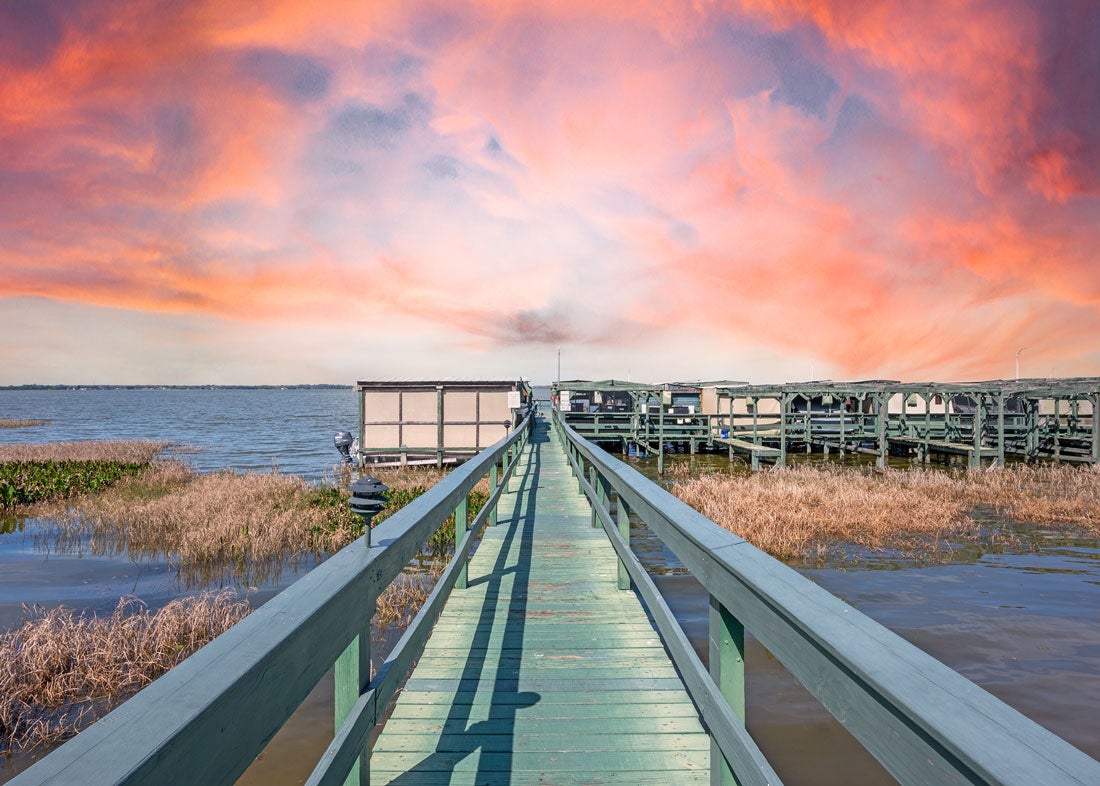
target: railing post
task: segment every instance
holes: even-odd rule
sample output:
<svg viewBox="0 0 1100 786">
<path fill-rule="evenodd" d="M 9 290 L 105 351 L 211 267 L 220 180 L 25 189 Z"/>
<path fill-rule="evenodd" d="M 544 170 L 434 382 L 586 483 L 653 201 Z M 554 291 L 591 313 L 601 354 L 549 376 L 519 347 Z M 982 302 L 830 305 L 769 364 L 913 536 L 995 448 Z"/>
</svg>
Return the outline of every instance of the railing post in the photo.
<svg viewBox="0 0 1100 786">
<path fill-rule="evenodd" d="M 709 619 L 709 672 L 735 715 L 745 723 L 745 704 L 744 681 L 745 672 L 744 653 L 744 626 L 711 595 Z M 716 743 L 712 739 L 711 748 L 711 786 L 731 786 L 739 783 Z"/>
<path fill-rule="evenodd" d="M 887 434 L 887 430 L 889 415 L 889 397 L 884 393 L 875 397 L 877 403 L 876 422 L 876 439 L 878 450 L 876 465 L 878 469 L 886 469 L 889 444 Z"/>
<path fill-rule="evenodd" d="M 786 467 L 787 445 L 787 428 L 789 407 L 793 400 L 793 396 L 783 393 L 780 397 L 781 410 L 780 417 L 780 454 L 778 458 L 778 466 L 782 467 Z M 807 403 L 807 407 L 811 406 Z"/>
<path fill-rule="evenodd" d="M 597 512 L 597 505 L 599 504 L 598 475 L 595 465 L 590 463 L 588 470 L 588 481 L 594 492 L 591 502 L 591 525 L 594 529 L 600 527 L 600 521 Z"/>
<path fill-rule="evenodd" d="M 618 495 L 617 502 L 616 518 L 618 527 L 618 532 L 629 548 L 630 542 L 630 532 L 629 507 L 621 495 Z M 629 590 L 631 586 L 631 580 L 624 561 L 621 558 L 618 562 L 618 590 Z"/>
<path fill-rule="evenodd" d="M 498 463 L 494 461 L 490 470 L 490 497 L 494 494 L 498 487 Z M 497 506 L 495 503 L 489 513 L 488 522 L 489 526 L 496 526 L 498 522 L 498 515 Z"/>
<path fill-rule="evenodd" d="M 372 606 L 360 634 L 356 636 L 336 661 L 334 669 L 334 708 L 335 730 L 338 732 L 362 693 L 366 692 L 370 679 L 370 624 L 374 611 Z M 344 782 L 344 786 L 370 786 L 370 754 L 368 741 L 357 762 Z"/>
<path fill-rule="evenodd" d="M 974 398 L 975 402 L 975 409 L 972 426 L 973 430 L 972 437 L 972 452 L 969 458 L 968 467 L 971 469 L 979 469 L 981 465 L 982 427 L 983 429 L 984 403 L 985 397 L 983 393 L 975 392 Z"/>
<path fill-rule="evenodd" d="M 1005 464 L 1005 412 L 1006 400 L 1003 388 L 999 391 L 997 400 L 998 404 L 998 417 L 997 421 L 998 439 L 998 445 L 997 466 L 1002 469 Z"/>
<path fill-rule="evenodd" d="M 664 421 L 665 407 L 662 399 L 659 411 L 658 428 L 658 465 L 657 469 L 659 475 L 664 473 L 664 453 L 665 449 L 664 442 Z"/>
<path fill-rule="evenodd" d="M 456 559 L 458 550 L 462 547 L 469 533 L 468 510 L 468 496 L 464 496 L 455 508 L 454 515 Z M 467 589 L 467 568 L 466 559 L 462 558 L 463 565 L 459 570 L 455 584 L 455 589 Z"/>
<path fill-rule="evenodd" d="M 1100 392 L 1090 397 L 1091 407 L 1092 412 L 1091 417 L 1091 453 L 1090 451 L 1091 463 L 1095 466 L 1100 466 Z"/>
</svg>

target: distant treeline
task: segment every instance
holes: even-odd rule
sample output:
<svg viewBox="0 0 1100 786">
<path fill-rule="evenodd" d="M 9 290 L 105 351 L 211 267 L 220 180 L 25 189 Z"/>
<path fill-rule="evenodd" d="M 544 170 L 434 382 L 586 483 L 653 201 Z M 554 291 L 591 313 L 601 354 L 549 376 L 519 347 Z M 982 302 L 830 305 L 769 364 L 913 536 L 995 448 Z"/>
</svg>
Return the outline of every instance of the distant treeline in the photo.
<svg viewBox="0 0 1100 786">
<path fill-rule="evenodd" d="M 290 390 L 309 389 L 350 389 L 352 385 L 326 384 L 261 385 L 134 385 L 100 384 L 77 385 L 63 384 L 50 385 L 32 384 L 0 386 L 0 390 L 157 390 L 273 390 L 286 389 Z"/>
</svg>

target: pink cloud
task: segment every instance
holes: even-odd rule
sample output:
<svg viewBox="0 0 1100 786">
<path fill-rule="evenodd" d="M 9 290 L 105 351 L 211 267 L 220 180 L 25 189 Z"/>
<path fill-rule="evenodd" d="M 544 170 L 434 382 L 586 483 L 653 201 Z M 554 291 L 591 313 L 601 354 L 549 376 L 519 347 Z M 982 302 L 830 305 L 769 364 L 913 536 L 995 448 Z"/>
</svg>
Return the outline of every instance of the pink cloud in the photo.
<svg viewBox="0 0 1100 786">
<path fill-rule="evenodd" d="M 1012 344 L 1043 345 L 1050 356 L 1084 358 L 1100 321 L 1095 155 L 1090 141 L 1100 107 L 1072 101 L 1072 82 L 1055 75 L 1088 70 L 1087 34 L 1057 37 L 1055 13 L 1030 3 L 866 4 L 753 0 L 698 5 L 478 2 L 453 4 L 337 3 L 317 6 L 274 0 L 242 8 L 213 2 L 135 5 L 124 20 L 109 5 L 85 4 L 80 17 L 49 25 L 0 76 L 0 169 L 9 197 L 1 206 L 0 297 L 36 296 L 145 311 L 208 315 L 252 322 L 293 319 L 310 326 L 340 320 L 331 303 L 435 330 L 441 338 L 480 347 L 628 341 L 640 346 L 656 334 L 708 335 L 818 357 L 851 374 L 995 374 Z"/>
</svg>

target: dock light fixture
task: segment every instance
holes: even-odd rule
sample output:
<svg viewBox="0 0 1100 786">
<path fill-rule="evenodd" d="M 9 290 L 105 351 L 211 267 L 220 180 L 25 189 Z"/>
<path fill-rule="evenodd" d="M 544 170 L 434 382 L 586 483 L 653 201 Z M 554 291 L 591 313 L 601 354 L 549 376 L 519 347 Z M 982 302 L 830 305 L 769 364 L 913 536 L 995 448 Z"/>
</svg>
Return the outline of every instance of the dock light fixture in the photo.
<svg viewBox="0 0 1100 786">
<path fill-rule="evenodd" d="M 1017 381 L 1020 379 L 1020 373 L 1019 364 L 1020 354 L 1028 347 L 1024 346 L 1017 350 L 1015 354 L 1015 377 Z"/>
<path fill-rule="evenodd" d="M 376 478 L 369 476 L 362 476 L 351 483 L 349 488 L 352 494 L 348 501 L 352 512 L 362 517 L 364 524 L 364 531 L 365 545 L 369 548 L 371 544 L 371 521 L 382 509 L 385 504 L 384 492 L 389 488 Z"/>
</svg>

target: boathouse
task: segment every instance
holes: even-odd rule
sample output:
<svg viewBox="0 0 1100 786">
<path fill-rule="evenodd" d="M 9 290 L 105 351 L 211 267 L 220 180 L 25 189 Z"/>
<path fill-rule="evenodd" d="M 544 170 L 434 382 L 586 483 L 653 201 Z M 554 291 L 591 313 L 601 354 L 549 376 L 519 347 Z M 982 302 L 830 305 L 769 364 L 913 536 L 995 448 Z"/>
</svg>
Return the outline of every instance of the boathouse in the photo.
<svg viewBox="0 0 1100 786">
<path fill-rule="evenodd" d="M 499 441 L 525 418 L 532 405 L 531 385 L 521 379 L 511 380 L 361 380 L 356 385 L 359 404 L 359 461 L 369 464 L 443 464 L 462 460 Z"/>
</svg>

